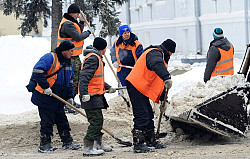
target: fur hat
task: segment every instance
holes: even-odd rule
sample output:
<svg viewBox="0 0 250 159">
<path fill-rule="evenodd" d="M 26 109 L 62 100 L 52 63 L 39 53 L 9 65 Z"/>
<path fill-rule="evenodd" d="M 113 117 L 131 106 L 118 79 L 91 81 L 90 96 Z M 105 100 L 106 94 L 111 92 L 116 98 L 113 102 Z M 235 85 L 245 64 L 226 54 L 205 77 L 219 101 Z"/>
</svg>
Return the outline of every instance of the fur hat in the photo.
<svg viewBox="0 0 250 159">
<path fill-rule="evenodd" d="M 58 48 L 60 51 L 64 51 L 72 49 L 76 46 L 71 42 L 67 40 L 63 40 L 60 44 Z"/>
<path fill-rule="evenodd" d="M 68 8 L 68 11 L 66 12 L 71 13 L 80 13 L 80 11 L 79 7 L 75 4 L 71 4 Z"/>
<path fill-rule="evenodd" d="M 127 31 L 131 32 L 131 31 L 128 25 L 123 25 L 119 27 L 119 33 L 121 37 L 123 33 Z"/>
<path fill-rule="evenodd" d="M 169 51 L 173 53 L 175 53 L 176 44 L 173 40 L 169 39 L 165 40 L 161 45 L 162 45 Z"/>
<path fill-rule="evenodd" d="M 215 28 L 213 34 L 214 39 L 217 39 L 221 37 L 224 37 L 223 32 L 224 31 L 220 28 Z"/>
<path fill-rule="evenodd" d="M 102 50 L 106 48 L 107 47 L 107 43 L 106 40 L 100 37 L 96 37 L 93 42 L 93 47 L 94 47 L 98 50 Z"/>
</svg>

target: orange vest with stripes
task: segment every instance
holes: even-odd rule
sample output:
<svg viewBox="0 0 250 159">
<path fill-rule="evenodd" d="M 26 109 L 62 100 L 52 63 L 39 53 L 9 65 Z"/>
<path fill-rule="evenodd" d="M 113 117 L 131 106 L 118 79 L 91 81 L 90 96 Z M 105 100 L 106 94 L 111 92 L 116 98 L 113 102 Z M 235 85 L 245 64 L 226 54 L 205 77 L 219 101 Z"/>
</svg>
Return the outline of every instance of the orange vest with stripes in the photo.
<svg viewBox="0 0 250 159">
<path fill-rule="evenodd" d="M 119 50 L 122 49 L 127 50 L 131 50 L 132 52 L 132 54 L 134 58 L 135 62 L 136 62 L 138 58 L 137 58 L 136 54 L 136 50 L 137 48 L 141 43 L 137 40 L 133 41 L 135 42 L 135 45 L 134 46 L 128 45 L 123 44 L 125 43 L 120 43 L 118 46 L 116 45 L 117 41 L 116 39 L 115 44 L 115 49 L 117 61 L 119 65 L 123 65 L 122 64 L 119 57 Z M 121 67 L 118 67 L 117 70 L 117 72 L 120 72 L 121 71 Z"/>
<path fill-rule="evenodd" d="M 58 70 L 59 70 L 60 66 L 60 62 L 59 61 L 56 53 L 51 52 L 51 53 L 53 56 L 53 62 L 50 68 L 45 75 L 45 77 L 52 74 Z M 50 89 L 54 84 L 57 78 L 57 74 L 53 75 L 52 77 L 48 78 L 47 77 L 47 81 L 49 84 Z M 43 94 L 44 93 L 44 89 L 42 88 L 37 84 L 36 88 L 35 89 L 41 93 Z"/>
<path fill-rule="evenodd" d="M 221 56 L 221 58 L 217 63 L 215 68 L 211 75 L 211 77 L 214 77 L 220 75 L 233 75 L 234 73 L 234 69 L 233 60 L 234 50 L 232 44 L 230 44 L 230 46 L 231 48 L 227 51 L 220 48 L 218 48 L 220 52 Z"/>
<path fill-rule="evenodd" d="M 94 53 L 89 53 L 89 55 L 88 53 L 83 61 L 81 68 L 82 70 L 85 60 L 87 59 L 91 56 L 93 55 L 97 57 L 99 61 L 99 65 L 93 77 L 90 81 L 88 85 L 88 94 L 97 94 L 101 95 L 104 94 L 105 87 L 104 76 L 104 67 L 102 59 L 100 56 Z"/>
<path fill-rule="evenodd" d="M 68 40 L 72 42 L 72 44 L 73 42 L 75 46 L 74 51 L 72 56 L 76 56 L 81 54 L 82 53 L 84 41 L 83 40 L 79 41 L 72 40 L 74 39 L 72 38 L 64 38 L 60 37 L 60 31 L 63 23 L 67 21 L 68 21 L 74 24 L 75 27 L 79 33 L 80 34 L 82 33 L 80 28 L 77 23 L 75 23 L 65 18 L 64 17 L 60 23 L 58 31 L 57 48 L 63 40 Z"/>
<path fill-rule="evenodd" d="M 139 59 L 136 63 L 134 67 L 126 79 L 127 80 L 131 83 L 132 83 L 134 87 L 144 95 L 151 99 L 153 101 L 157 103 L 159 103 L 159 100 L 162 93 L 165 85 L 163 81 L 155 72 L 148 69 L 146 65 L 146 56 L 148 53 L 149 52 L 154 49 L 160 50 L 163 55 L 163 61 L 166 67 L 168 66 L 164 60 L 164 53 L 159 49 L 155 48 L 152 48 L 148 49 L 141 55 Z"/>
</svg>

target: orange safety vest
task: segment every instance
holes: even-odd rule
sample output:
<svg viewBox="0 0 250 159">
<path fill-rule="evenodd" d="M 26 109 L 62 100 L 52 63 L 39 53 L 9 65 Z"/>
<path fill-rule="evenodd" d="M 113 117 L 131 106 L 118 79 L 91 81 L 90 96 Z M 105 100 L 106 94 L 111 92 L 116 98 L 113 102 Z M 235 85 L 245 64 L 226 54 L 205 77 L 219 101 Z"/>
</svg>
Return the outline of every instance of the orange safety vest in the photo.
<svg viewBox="0 0 250 159">
<path fill-rule="evenodd" d="M 135 62 L 136 62 L 138 58 L 137 58 L 136 54 L 136 50 L 137 48 L 141 43 L 137 40 L 135 40 L 135 44 L 134 46 L 128 45 L 123 44 L 125 43 L 120 43 L 118 46 L 116 45 L 117 41 L 116 39 L 115 44 L 115 49 L 117 61 L 119 65 L 123 65 L 122 64 L 119 57 L 119 50 L 122 49 L 127 50 L 131 50 L 132 52 L 132 54 L 134 58 Z M 117 70 L 117 72 L 120 72 L 121 71 L 121 67 L 118 67 Z"/>
<path fill-rule="evenodd" d="M 155 72 L 148 69 L 146 65 L 146 56 L 148 53 L 149 52 L 154 49 L 160 50 L 163 55 L 163 60 L 166 67 L 168 67 L 167 63 L 164 60 L 164 54 L 161 49 L 155 48 L 149 48 L 141 55 L 139 59 L 136 63 L 134 67 L 126 79 L 127 80 L 132 83 L 134 87 L 144 95 L 151 99 L 153 101 L 157 103 L 159 103 L 159 100 L 162 93 L 165 85 L 163 81 Z"/>
<path fill-rule="evenodd" d="M 211 77 L 214 77 L 220 75 L 233 75 L 234 73 L 233 59 L 234 51 L 232 44 L 230 44 L 230 46 L 231 48 L 227 51 L 220 48 L 218 48 L 220 52 L 221 56 L 221 58 L 217 63 L 215 68 L 211 75 Z"/>
<path fill-rule="evenodd" d="M 75 27 L 79 33 L 80 35 L 82 32 L 80 28 L 77 23 L 75 23 L 65 18 L 64 17 L 60 23 L 58 31 L 57 48 L 63 40 L 68 40 L 72 42 L 72 44 L 73 42 L 75 46 L 74 51 L 72 56 L 76 56 L 81 54 L 82 53 L 84 41 L 83 40 L 79 41 L 72 40 L 74 39 L 72 38 L 64 38 L 60 37 L 60 33 L 61 27 L 64 22 L 68 21 L 74 24 Z"/>
<path fill-rule="evenodd" d="M 58 70 L 59 70 L 60 66 L 60 62 L 59 61 L 56 53 L 51 52 L 51 53 L 53 57 L 53 62 L 50 68 L 45 75 L 46 76 L 50 75 L 51 74 L 52 74 Z M 53 75 L 52 77 L 48 78 L 47 79 L 47 80 L 49 84 L 50 89 L 54 84 L 57 78 L 57 74 Z M 44 89 L 42 88 L 37 84 L 36 88 L 35 89 L 41 93 L 43 94 L 44 93 Z"/>
<path fill-rule="evenodd" d="M 104 76 L 104 67 L 102 59 L 100 56 L 94 53 L 90 53 L 86 55 L 85 59 L 84 59 L 82 64 L 81 69 L 83 69 L 83 66 L 86 59 L 93 55 L 97 57 L 99 61 L 99 65 L 93 77 L 90 81 L 88 85 L 88 94 L 97 94 L 101 95 L 104 94 L 105 87 Z"/>
</svg>

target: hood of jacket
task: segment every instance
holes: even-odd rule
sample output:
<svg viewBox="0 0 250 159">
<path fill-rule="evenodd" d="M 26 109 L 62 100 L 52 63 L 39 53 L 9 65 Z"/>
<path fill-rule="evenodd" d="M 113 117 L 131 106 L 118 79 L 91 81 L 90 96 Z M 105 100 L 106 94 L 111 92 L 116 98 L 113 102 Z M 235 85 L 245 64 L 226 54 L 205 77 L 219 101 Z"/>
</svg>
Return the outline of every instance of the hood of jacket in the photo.
<svg viewBox="0 0 250 159">
<path fill-rule="evenodd" d="M 98 50 L 94 47 L 91 45 L 90 45 L 86 47 L 86 50 L 85 48 L 83 52 L 84 56 L 85 56 L 90 53 L 94 53 L 100 56 L 101 58 L 102 56 L 99 50 Z"/>
<path fill-rule="evenodd" d="M 220 48 L 227 51 L 231 48 L 230 45 L 230 43 L 227 38 L 223 37 L 222 38 L 216 39 L 212 41 L 211 40 L 210 47 L 213 46 Z"/>
<path fill-rule="evenodd" d="M 149 47 L 145 48 L 143 52 L 145 52 L 147 49 L 152 48 L 157 48 L 163 51 L 164 55 L 164 60 L 167 64 L 170 58 L 170 55 L 168 53 L 166 48 L 162 45 L 150 45 Z"/>
<path fill-rule="evenodd" d="M 123 42 L 125 45 L 131 44 L 129 45 L 133 46 L 135 45 L 135 42 L 133 41 L 138 40 L 138 38 L 135 34 L 131 33 L 130 34 L 130 38 L 128 40 L 124 40 L 122 36 L 119 37 L 117 41 L 116 46 L 117 46 L 121 43 Z"/>
</svg>

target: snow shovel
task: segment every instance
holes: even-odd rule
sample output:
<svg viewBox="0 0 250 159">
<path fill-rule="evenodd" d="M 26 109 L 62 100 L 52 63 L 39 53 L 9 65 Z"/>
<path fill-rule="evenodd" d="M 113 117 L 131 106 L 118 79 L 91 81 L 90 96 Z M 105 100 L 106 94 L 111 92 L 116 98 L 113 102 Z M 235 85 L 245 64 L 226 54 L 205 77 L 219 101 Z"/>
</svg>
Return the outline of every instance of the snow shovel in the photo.
<svg viewBox="0 0 250 159">
<path fill-rule="evenodd" d="M 132 146 L 132 143 L 128 141 L 123 141 L 117 137 L 112 133 L 106 129 L 104 128 L 101 129 L 104 131 L 112 137 L 117 141 L 117 143 L 127 146 Z M 83 112 L 76 108 L 68 102 L 63 99 L 55 94 L 53 93 L 52 92 L 52 96 L 62 102 L 67 105 L 71 108 L 73 109 L 82 115 L 87 118 L 86 114 L 83 113 Z"/>
<path fill-rule="evenodd" d="M 164 112 L 161 111 L 160 114 L 158 124 L 156 135 L 156 137 L 157 139 L 165 137 L 167 134 L 168 133 L 159 133 L 160 131 L 160 126 L 162 117 L 164 113 Z M 167 89 L 165 95 L 164 96 L 164 100 L 162 104 L 162 107 L 165 107 L 166 102 L 169 89 Z"/>
<path fill-rule="evenodd" d="M 103 57 L 104 55 L 105 59 L 107 62 L 110 68 L 118 83 L 119 87 L 123 87 L 122 86 L 113 68 L 108 59 L 106 55 L 104 53 Z M 83 17 L 85 22 L 90 29 L 90 24 L 89 24 L 85 15 L 81 10 L 80 13 Z M 126 96 L 124 96 L 121 94 L 120 94 L 124 101 L 126 102 L 128 108 L 129 106 L 130 108 L 130 104 L 129 101 L 124 97 Z M 95 39 L 96 37 L 94 33 L 93 32 L 92 34 L 94 37 Z"/>
</svg>

